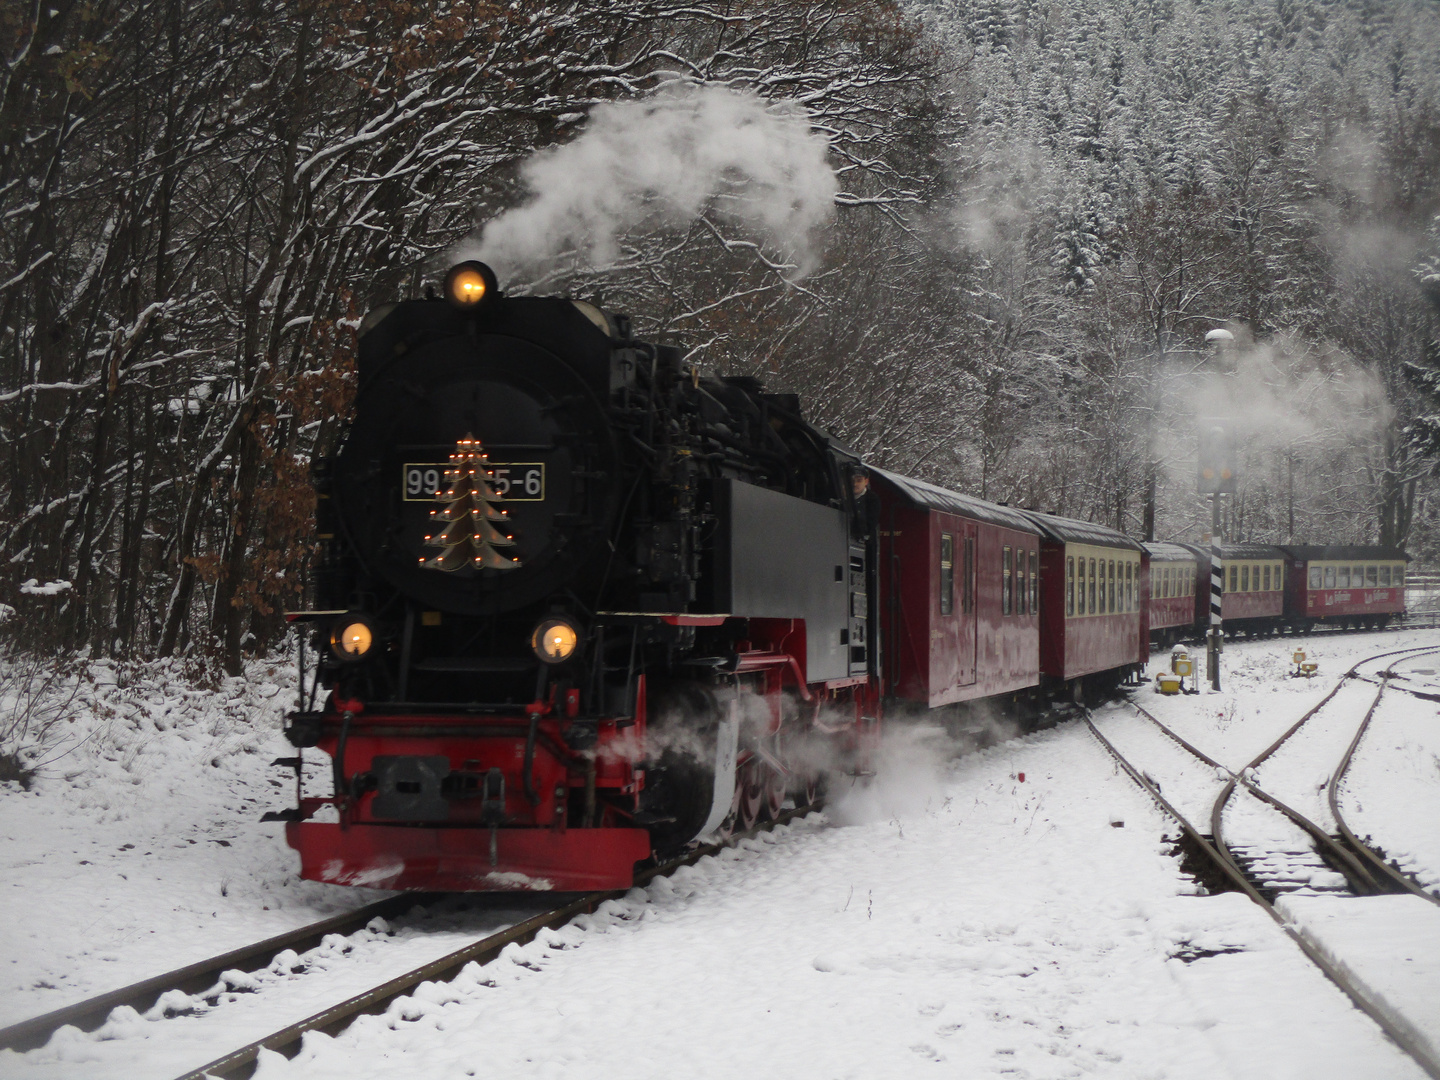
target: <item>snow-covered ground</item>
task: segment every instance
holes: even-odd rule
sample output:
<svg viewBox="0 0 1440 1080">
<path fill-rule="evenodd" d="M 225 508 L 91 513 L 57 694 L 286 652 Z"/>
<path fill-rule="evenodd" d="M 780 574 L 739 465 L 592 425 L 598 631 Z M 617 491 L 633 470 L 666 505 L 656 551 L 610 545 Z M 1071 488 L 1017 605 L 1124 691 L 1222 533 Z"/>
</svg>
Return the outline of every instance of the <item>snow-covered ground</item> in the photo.
<svg viewBox="0 0 1440 1080">
<path fill-rule="evenodd" d="M 299 1060 L 266 1057 L 260 1077 L 464 1076 L 875 1076 L 1409 1078 L 1423 1075 L 1307 961 L 1268 916 L 1237 894 L 1202 896 L 1171 853 L 1173 829 L 1079 724 L 1071 723 L 950 761 L 936 735 L 896 729 L 876 785 L 840 797 L 829 810 L 656 883 L 449 983 L 430 986 L 333 1038 L 311 1035 Z M 287 800 L 267 762 L 290 751 L 278 734 L 290 682 L 287 671 L 256 668 L 248 681 L 195 691 L 167 667 L 123 688 L 101 678 L 75 713 L 78 745 L 27 794 L 11 784 L 0 795 L 3 1022 L 12 1021 L 375 897 L 297 882 L 277 826 L 258 824 L 259 811 Z M 1323 672 L 1314 683 L 1286 678 L 1293 640 L 1228 645 L 1224 693 L 1167 699 L 1141 690 L 1143 704 L 1228 767 L 1240 767 L 1297 718 L 1354 659 L 1390 647 L 1440 643 L 1440 633 L 1401 632 L 1311 639 L 1304 644 Z M 1399 838 L 1438 828 L 1367 799 L 1404 766 L 1416 791 L 1440 789 L 1440 770 L 1396 752 L 1357 761 L 1353 785 L 1373 826 Z M 1375 906 L 1375 920 L 1394 940 L 1363 957 L 1374 979 L 1413 986 L 1418 948 L 1403 948 L 1408 922 Z M 2 1076 L 106 1075 L 61 1067 L 83 1056 L 88 1037 L 71 1032 L 62 1046 L 0 1057 Z M 1384 716 L 1390 744 L 1434 749 L 1435 703 L 1405 695 Z M 353 991 L 390 954 L 373 935 L 355 938 Z M 1163 783 L 1199 806 L 1220 781 L 1204 767 Z M 107 1032 L 122 1042 L 176 1021 L 130 1021 Z M 1134 713 L 1118 704 L 1097 717 L 1108 735 Z M 1435 846 L 1433 838 L 1413 841 L 1416 860 Z M 1317 927 L 1330 913 L 1317 909 L 1302 916 Z"/>
<path fill-rule="evenodd" d="M 294 752 L 281 733 L 286 710 L 294 708 L 294 668 L 277 663 L 252 664 L 245 679 L 217 679 L 207 686 L 179 662 L 129 667 L 97 661 L 57 689 L 40 775 L 29 792 L 13 781 L 0 786 L 0 1023 L 12 1023 L 374 900 L 381 895 L 299 881 L 279 824 L 260 824 L 261 813 L 293 804 L 293 774 L 269 764 Z M 14 710 L 16 681 L 11 679 L 0 708 Z"/>
</svg>

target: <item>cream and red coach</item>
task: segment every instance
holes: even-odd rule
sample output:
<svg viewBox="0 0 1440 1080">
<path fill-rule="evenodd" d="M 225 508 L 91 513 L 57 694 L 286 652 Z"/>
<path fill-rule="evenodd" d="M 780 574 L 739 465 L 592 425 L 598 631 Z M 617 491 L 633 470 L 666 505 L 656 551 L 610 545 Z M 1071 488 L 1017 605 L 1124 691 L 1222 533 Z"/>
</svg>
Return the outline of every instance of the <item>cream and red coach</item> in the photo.
<svg viewBox="0 0 1440 1080">
<path fill-rule="evenodd" d="M 1147 555 L 1148 637 L 1154 647 L 1167 648 L 1182 640 L 1189 640 L 1207 620 L 1209 603 L 1208 557 L 1190 545 L 1166 542 L 1146 542 L 1143 546 Z"/>
<path fill-rule="evenodd" d="M 1253 543 L 1223 545 L 1222 556 L 1225 577 L 1221 610 L 1226 636 L 1271 634 L 1280 631 L 1286 623 L 1284 576 L 1287 559 L 1286 550 L 1280 547 Z M 1207 583 L 1210 571 L 1208 555 L 1203 570 Z M 1203 612 L 1200 617 L 1203 625 L 1206 616 Z"/>
<path fill-rule="evenodd" d="M 1043 687 L 1077 696 L 1101 693 L 1142 670 L 1149 656 L 1144 577 L 1149 559 L 1140 543 L 1115 530 L 1083 521 L 1025 510 L 1025 516 L 1039 527 L 1041 534 L 1040 665 Z"/>
<path fill-rule="evenodd" d="M 1282 550 L 1287 558 L 1289 574 L 1285 600 L 1287 620 L 1299 628 L 1321 625 L 1380 627 L 1405 611 L 1405 581 L 1407 558 L 1401 549 L 1378 546 L 1341 546 L 1285 545 Z"/>
</svg>

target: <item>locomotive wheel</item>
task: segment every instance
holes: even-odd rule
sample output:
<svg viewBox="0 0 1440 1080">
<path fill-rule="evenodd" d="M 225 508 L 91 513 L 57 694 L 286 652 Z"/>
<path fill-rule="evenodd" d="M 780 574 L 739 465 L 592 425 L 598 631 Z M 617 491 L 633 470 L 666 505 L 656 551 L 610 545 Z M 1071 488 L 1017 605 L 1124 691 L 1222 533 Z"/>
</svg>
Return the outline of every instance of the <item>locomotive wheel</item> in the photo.
<svg viewBox="0 0 1440 1080">
<path fill-rule="evenodd" d="M 763 762 L 760 767 L 762 774 L 764 804 L 762 808 L 765 819 L 776 820 L 780 815 L 787 792 L 787 780 L 785 774 Z"/>
<path fill-rule="evenodd" d="M 797 807 L 813 806 L 819 798 L 820 788 L 818 777 L 815 773 L 807 773 L 800 778 L 800 784 L 796 789 L 795 799 Z"/>
<path fill-rule="evenodd" d="M 754 828 L 759 823 L 764 797 L 764 786 L 760 763 L 756 759 L 752 759 L 737 770 L 737 787 L 735 799 L 734 828 L 736 832 L 744 832 Z"/>
</svg>

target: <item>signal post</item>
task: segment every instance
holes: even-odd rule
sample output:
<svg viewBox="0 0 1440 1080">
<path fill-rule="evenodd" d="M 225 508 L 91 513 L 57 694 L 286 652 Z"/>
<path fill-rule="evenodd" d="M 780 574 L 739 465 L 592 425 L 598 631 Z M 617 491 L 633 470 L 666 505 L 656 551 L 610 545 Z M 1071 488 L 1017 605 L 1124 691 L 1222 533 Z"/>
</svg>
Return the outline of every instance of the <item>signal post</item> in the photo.
<svg viewBox="0 0 1440 1080">
<path fill-rule="evenodd" d="M 1235 458 L 1232 432 L 1223 422 L 1209 421 L 1201 430 L 1197 465 L 1197 489 L 1202 494 L 1209 494 L 1211 498 L 1211 568 L 1209 629 L 1207 635 L 1207 674 L 1213 691 L 1221 690 L 1220 658 L 1223 648 L 1222 604 L 1224 584 L 1221 526 L 1221 499 L 1223 494 L 1235 492 Z"/>
</svg>

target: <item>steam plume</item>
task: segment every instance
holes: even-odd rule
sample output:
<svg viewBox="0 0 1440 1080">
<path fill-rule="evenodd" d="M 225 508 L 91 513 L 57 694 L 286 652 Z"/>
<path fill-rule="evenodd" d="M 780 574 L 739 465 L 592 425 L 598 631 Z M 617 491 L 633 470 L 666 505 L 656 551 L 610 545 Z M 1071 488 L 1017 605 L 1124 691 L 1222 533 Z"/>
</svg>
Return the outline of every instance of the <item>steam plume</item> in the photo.
<svg viewBox="0 0 1440 1080">
<path fill-rule="evenodd" d="M 757 96 L 714 85 L 700 86 L 676 82 L 643 99 L 596 106 L 583 133 L 572 142 L 540 152 L 522 167 L 522 176 L 531 198 L 488 223 L 478 237 L 461 243 L 458 258 L 480 258 L 493 266 L 502 279 L 542 273 L 564 260 L 603 270 L 617 265 L 622 235 L 640 225 L 686 225 L 706 210 L 749 227 L 763 239 L 779 246 L 800 277 L 814 266 L 810 233 L 831 216 L 838 183 L 826 159 L 828 143 L 811 129 L 805 109 L 790 102 L 767 102 Z"/>
</svg>

